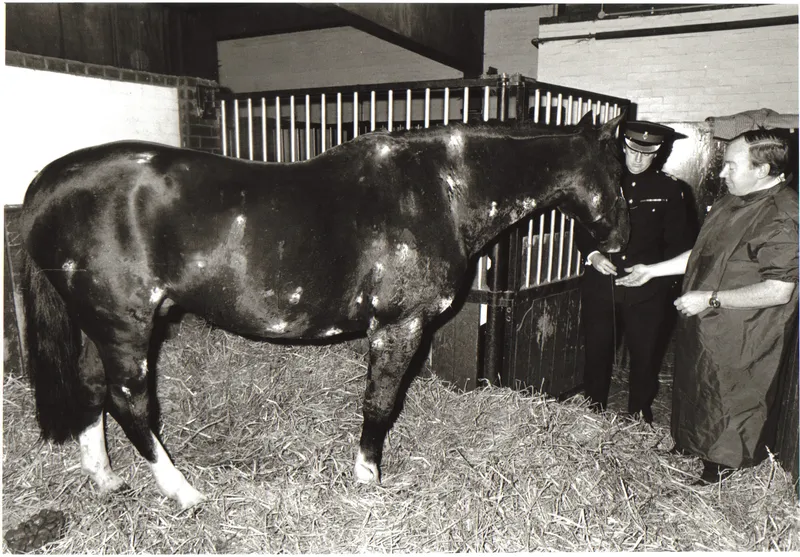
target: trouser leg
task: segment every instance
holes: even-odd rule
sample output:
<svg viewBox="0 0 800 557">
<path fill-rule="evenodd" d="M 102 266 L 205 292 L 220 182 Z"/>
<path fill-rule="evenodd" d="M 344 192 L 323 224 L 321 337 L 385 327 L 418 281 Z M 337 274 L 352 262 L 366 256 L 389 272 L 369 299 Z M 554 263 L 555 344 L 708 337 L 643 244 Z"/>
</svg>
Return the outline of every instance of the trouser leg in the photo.
<svg viewBox="0 0 800 557">
<path fill-rule="evenodd" d="M 598 405 L 601 410 L 607 406 L 615 348 L 614 343 L 614 309 L 612 300 L 584 295 L 581 302 L 581 319 L 585 342 L 584 393 L 593 403 Z"/>
<path fill-rule="evenodd" d="M 658 379 L 660 368 L 660 357 L 663 352 L 661 345 L 664 340 L 664 325 L 667 308 L 664 295 L 657 295 L 640 303 L 622 308 L 624 332 L 630 356 L 630 369 L 628 411 L 632 413 L 641 411 L 652 420 L 651 406 L 658 392 Z"/>
</svg>

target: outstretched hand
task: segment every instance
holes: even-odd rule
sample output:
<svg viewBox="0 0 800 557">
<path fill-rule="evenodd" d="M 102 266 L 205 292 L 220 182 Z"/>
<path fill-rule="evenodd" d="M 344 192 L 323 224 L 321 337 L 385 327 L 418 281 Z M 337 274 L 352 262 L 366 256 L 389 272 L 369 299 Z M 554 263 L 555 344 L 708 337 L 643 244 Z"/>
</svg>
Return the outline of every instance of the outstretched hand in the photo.
<svg viewBox="0 0 800 557">
<path fill-rule="evenodd" d="M 630 273 L 623 277 L 616 279 L 615 284 L 620 286 L 635 287 L 645 284 L 655 276 L 648 265 L 642 264 L 638 264 L 624 270 Z"/>
</svg>

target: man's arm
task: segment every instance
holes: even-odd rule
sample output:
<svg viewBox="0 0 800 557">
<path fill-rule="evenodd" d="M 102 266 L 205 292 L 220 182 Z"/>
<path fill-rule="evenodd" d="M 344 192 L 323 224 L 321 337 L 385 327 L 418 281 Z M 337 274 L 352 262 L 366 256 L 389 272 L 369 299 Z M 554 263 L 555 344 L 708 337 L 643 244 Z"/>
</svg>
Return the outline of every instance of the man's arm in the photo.
<svg viewBox="0 0 800 557">
<path fill-rule="evenodd" d="M 690 249 L 670 259 L 650 265 L 638 264 L 626 269 L 630 274 L 615 280 L 616 285 L 631 287 L 636 286 L 641 286 L 653 278 L 662 276 L 679 275 L 685 273 L 686 268 L 691 251 Z"/>
<path fill-rule="evenodd" d="M 756 309 L 786 304 L 791 300 L 796 284 L 792 282 L 787 282 L 775 280 L 766 280 L 762 282 L 734 289 L 717 291 L 717 298 L 722 309 Z M 708 291 L 689 291 L 675 301 L 676 308 L 683 314 L 687 316 L 695 315 L 709 308 L 709 300 L 714 292 Z"/>
</svg>

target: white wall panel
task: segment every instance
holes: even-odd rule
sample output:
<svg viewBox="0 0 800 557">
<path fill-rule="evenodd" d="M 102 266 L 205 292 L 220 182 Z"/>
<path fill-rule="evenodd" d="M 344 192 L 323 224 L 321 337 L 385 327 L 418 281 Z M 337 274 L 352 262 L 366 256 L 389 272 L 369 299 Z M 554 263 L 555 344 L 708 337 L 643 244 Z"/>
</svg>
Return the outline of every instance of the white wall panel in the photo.
<svg viewBox="0 0 800 557">
<path fill-rule="evenodd" d="M 180 146 L 179 102 L 176 88 L 92 78 L 60 73 L 3 66 L 3 132 L 5 143 L 3 150 L 3 178 L 0 190 L 3 204 L 22 204 L 25 191 L 33 178 L 50 161 L 79 148 L 125 139 L 137 139 Z"/>
</svg>

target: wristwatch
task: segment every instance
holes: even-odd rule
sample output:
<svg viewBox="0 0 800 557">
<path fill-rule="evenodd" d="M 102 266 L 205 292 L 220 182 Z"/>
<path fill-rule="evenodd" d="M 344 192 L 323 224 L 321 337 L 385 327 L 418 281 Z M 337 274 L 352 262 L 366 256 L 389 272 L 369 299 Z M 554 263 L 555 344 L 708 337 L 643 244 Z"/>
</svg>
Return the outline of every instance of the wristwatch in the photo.
<svg viewBox="0 0 800 557">
<path fill-rule="evenodd" d="M 718 292 L 719 291 L 714 291 L 711 296 L 709 300 L 709 306 L 713 308 L 720 308 L 721 304 L 717 296 Z"/>
</svg>

